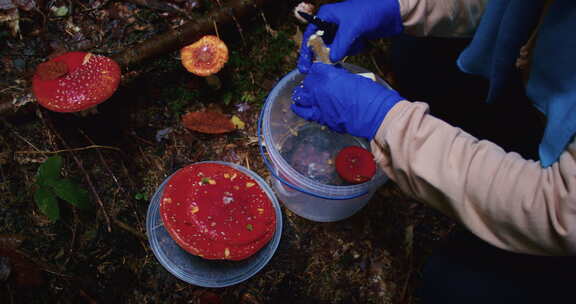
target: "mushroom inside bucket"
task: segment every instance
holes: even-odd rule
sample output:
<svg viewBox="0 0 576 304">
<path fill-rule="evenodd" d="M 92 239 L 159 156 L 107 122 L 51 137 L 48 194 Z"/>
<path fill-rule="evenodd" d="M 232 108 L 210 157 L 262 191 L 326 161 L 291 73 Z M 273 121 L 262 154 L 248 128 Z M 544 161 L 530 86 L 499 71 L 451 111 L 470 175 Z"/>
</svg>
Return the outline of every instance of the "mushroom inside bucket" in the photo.
<svg viewBox="0 0 576 304">
<path fill-rule="evenodd" d="M 376 172 L 376 165 L 373 154 L 369 151 L 359 146 L 349 146 L 344 148 L 337 154 L 335 163 L 338 174 L 346 181 L 353 184 L 357 184 L 366 182 L 372 179 Z"/>
</svg>

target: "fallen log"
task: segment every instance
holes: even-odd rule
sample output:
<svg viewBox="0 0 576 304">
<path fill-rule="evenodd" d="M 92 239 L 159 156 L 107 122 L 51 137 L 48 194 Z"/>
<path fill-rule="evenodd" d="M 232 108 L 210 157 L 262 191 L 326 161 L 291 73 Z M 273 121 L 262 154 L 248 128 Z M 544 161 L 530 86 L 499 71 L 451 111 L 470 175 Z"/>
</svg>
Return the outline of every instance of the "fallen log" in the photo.
<svg viewBox="0 0 576 304">
<path fill-rule="evenodd" d="M 218 8 L 201 18 L 190 21 L 175 29 L 157 36 L 151 38 L 133 47 L 130 47 L 119 53 L 109 56 L 113 59 L 125 70 L 133 65 L 158 56 L 175 51 L 187 45 L 192 43 L 204 35 L 209 34 L 216 34 L 217 28 L 222 27 L 237 26 L 239 31 L 241 31 L 240 24 L 262 12 L 262 10 L 267 3 L 272 3 L 274 0 L 234 0 L 224 6 Z M 28 112 L 22 106 L 28 103 L 21 100 L 31 99 L 29 93 L 28 96 L 22 96 L 13 100 L 0 100 L 0 115 L 20 114 L 22 112 Z"/>
</svg>

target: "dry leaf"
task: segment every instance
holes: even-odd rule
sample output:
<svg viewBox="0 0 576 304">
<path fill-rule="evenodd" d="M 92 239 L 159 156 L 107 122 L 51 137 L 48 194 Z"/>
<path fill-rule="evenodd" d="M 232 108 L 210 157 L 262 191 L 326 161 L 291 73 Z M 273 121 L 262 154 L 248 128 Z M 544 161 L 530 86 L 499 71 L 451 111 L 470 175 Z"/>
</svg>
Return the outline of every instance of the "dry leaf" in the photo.
<svg viewBox="0 0 576 304">
<path fill-rule="evenodd" d="M 250 293 L 247 292 L 242 295 L 240 300 L 240 304 L 258 304 L 262 303 L 258 298 Z"/>
<path fill-rule="evenodd" d="M 29 11 L 35 8 L 36 8 L 37 5 L 35 0 L 12 0 L 13 3 L 19 7 L 17 8 L 19 8 L 25 11 Z"/>
<path fill-rule="evenodd" d="M 19 25 L 20 17 L 19 12 L 17 8 L 13 8 L 4 11 L 0 11 L 0 24 L 4 23 L 8 23 L 7 24 L 11 31 L 12 37 L 16 37 L 20 35 L 20 29 Z"/>
<path fill-rule="evenodd" d="M 234 115 L 231 119 L 231 121 L 234 125 L 236 128 L 241 130 L 245 128 L 245 124 L 238 116 Z"/>
<path fill-rule="evenodd" d="M 21 235 L 3 234 L 0 237 L 0 281 L 3 281 L 7 279 L 13 279 L 16 286 L 21 288 L 30 287 L 36 287 L 42 285 L 44 282 L 41 271 L 38 266 L 15 249 L 25 240 Z"/>
<path fill-rule="evenodd" d="M 38 266 L 15 250 L 5 249 L 0 248 L 0 257 L 3 257 L 6 262 L 7 259 L 7 265 L 9 265 L 10 269 L 9 279 L 13 279 L 17 287 L 25 288 L 28 287 L 37 287 L 43 285 L 44 281 L 41 271 Z"/>
<path fill-rule="evenodd" d="M 222 298 L 217 294 L 213 292 L 205 290 L 198 290 L 194 293 L 193 302 L 191 303 L 200 304 L 219 304 L 223 303 Z"/>
<path fill-rule="evenodd" d="M 0 248 L 15 249 L 19 247 L 24 240 L 24 237 L 20 235 L 10 234 L 0 234 Z"/>
<path fill-rule="evenodd" d="M 218 112 L 206 111 L 199 111 L 195 112 L 190 112 L 182 116 L 182 122 L 185 127 L 191 130 L 203 133 L 210 134 L 219 134 L 231 132 L 235 130 L 235 126 L 229 118 L 224 114 Z"/>
</svg>

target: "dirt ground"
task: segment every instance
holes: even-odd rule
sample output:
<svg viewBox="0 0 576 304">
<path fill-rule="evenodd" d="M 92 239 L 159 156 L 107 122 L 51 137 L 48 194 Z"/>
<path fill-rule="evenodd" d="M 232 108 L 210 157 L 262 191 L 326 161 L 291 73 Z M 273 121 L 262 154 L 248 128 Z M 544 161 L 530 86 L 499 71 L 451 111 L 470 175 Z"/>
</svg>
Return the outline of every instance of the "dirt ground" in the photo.
<svg viewBox="0 0 576 304">
<path fill-rule="evenodd" d="M 267 180 L 271 179 L 258 151 L 256 126 L 259 112 L 268 92 L 282 76 L 295 68 L 301 26 L 289 11 L 299 1 L 287 1 L 276 10 L 264 11 L 247 23 L 234 25 L 231 33 L 222 32 L 230 50 L 230 60 L 218 75 L 221 84 L 215 85 L 187 72 L 180 63 L 178 52 L 158 56 L 123 70 L 126 80 L 110 99 L 98 107 L 98 114 L 84 115 L 54 113 L 42 108 L 32 101 L 13 113 L 0 115 L 0 303 L 418 303 L 417 289 L 424 260 L 454 226 L 450 220 L 402 194 L 392 182 L 386 183 L 363 210 L 348 219 L 332 223 L 317 223 L 302 218 L 282 207 L 284 226 L 279 247 L 268 265 L 251 279 L 230 287 L 214 289 L 193 286 L 179 280 L 163 268 L 152 253 L 147 238 L 145 224 L 149 200 L 164 179 L 179 168 L 198 161 L 217 160 L 232 162 L 249 168 Z M 0 1 L 0 99 L 21 102 L 32 99 L 30 81 L 36 65 L 63 51 L 79 50 L 108 55 L 122 51 L 201 15 L 219 5 L 226 6 L 227 1 L 79 1 Z M 38 167 L 55 154 L 63 158 L 62 176 L 74 181 L 89 194 L 90 208 L 82 210 L 60 201 L 60 220 L 53 222 L 40 212 L 34 200 Z M 202 134 L 184 128 L 180 119 L 184 113 L 208 108 L 238 116 L 245 124 L 245 128 L 221 135 Z M 386 67 L 386 41 L 373 44 L 369 51 L 349 60 L 391 80 Z"/>
</svg>

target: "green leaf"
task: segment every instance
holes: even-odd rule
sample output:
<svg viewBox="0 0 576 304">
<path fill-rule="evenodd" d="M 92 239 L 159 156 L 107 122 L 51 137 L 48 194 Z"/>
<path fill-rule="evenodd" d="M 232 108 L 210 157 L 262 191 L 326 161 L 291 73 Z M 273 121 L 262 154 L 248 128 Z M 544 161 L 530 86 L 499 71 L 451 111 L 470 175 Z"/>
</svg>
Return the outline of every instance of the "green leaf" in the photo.
<svg viewBox="0 0 576 304">
<path fill-rule="evenodd" d="M 50 188 L 44 186 L 40 186 L 36 191 L 34 195 L 34 199 L 37 205 L 41 212 L 45 215 L 52 221 L 56 221 L 59 219 L 60 215 L 59 207 L 57 198 Z"/>
<path fill-rule="evenodd" d="M 52 156 L 47 159 L 44 163 L 39 166 L 37 177 L 37 183 L 40 185 L 48 185 L 52 186 L 60 177 L 60 172 L 62 167 L 63 159 L 59 156 Z"/>
<path fill-rule="evenodd" d="M 61 6 L 59 7 L 53 7 L 52 10 L 54 12 L 55 16 L 59 17 L 63 17 L 69 14 L 69 9 L 65 6 Z"/>
<path fill-rule="evenodd" d="M 79 208 L 84 209 L 89 208 L 89 199 L 88 192 L 82 188 L 74 182 L 68 179 L 60 179 L 55 183 L 53 187 L 54 191 L 58 197 Z"/>
</svg>

